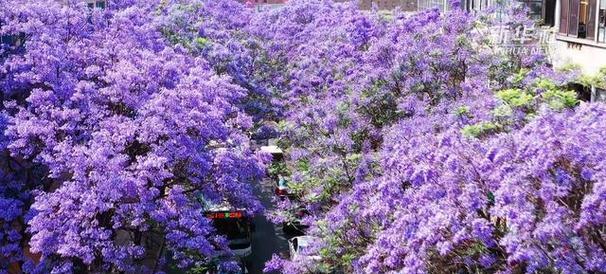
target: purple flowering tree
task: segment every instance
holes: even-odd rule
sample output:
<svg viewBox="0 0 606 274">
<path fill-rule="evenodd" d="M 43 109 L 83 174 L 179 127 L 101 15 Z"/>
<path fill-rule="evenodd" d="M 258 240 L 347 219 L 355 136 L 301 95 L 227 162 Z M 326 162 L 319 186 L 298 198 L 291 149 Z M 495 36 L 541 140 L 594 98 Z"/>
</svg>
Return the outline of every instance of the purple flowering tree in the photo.
<svg viewBox="0 0 606 274">
<path fill-rule="evenodd" d="M 562 264 L 555 254 L 540 256 L 536 249 L 551 250 L 543 245 L 519 258 L 506 243 L 510 232 L 508 217 L 494 215 L 500 198 L 497 188 L 507 189 L 495 175 L 500 173 L 487 164 L 492 158 L 486 154 L 503 145 L 501 135 L 515 135 L 534 125 L 528 123 L 538 117 L 562 116 L 558 112 L 572 113 L 578 102 L 574 93 L 564 87 L 569 76 L 559 74 L 545 65 L 545 58 L 539 53 L 527 55 L 503 51 L 482 36 L 482 30 L 494 25 L 511 29 L 530 23 L 519 8 L 502 7 L 507 15 L 498 20 L 485 14 L 474 16 L 456 9 L 443 14 L 433 10 L 413 15 L 396 15 L 386 18 L 374 13 L 362 13 L 350 6 L 323 1 L 296 1 L 285 8 L 267 15 L 270 27 L 266 29 L 270 38 L 270 52 L 285 64 L 289 88 L 285 100 L 287 107 L 284 123 L 283 145 L 289 148 L 291 185 L 298 197 L 294 201 L 277 203 L 281 207 L 273 216 L 276 222 L 289 221 L 291 211 L 303 205 L 311 214 L 306 221 L 313 227 L 307 232 L 323 239 L 316 247 L 323 261 L 287 261 L 274 257 L 267 267 L 289 273 L 312 272 L 317 264 L 357 273 L 465 271 L 469 272 L 602 271 L 596 262 L 575 268 Z M 537 241 L 536 235 L 530 235 L 527 241 Z M 513 171 L 507 176 L 521 176 Z"/>
<path fill-rule="evenodd" d="M 4 112 L 0 125 L 4 135 L 2 139 L 2 183 L 0 187 L 2 209 L 1 260 L 3 267 L 14 261 L 23 262 L 22 253 L 26 251 L 40 255 L 42 271 L 65 272 L 76 271 L 107 272 L 112 271 L 145 272 L 160 270 L 167 250 L 181 267 L 204 262 L 215 253 L 227 249 L 224 240 L 215 234 L 209 220 L 203 216 L 202 202 L 228 202 L 253 214 L 261 210 L 249 185 L 263 176 L 262 160 L 249 149 L 246 131 L 252 127 L 252 120 L 238 105 L 247 92 L 226 76 L 217 76 L 208 61 L 180 45 L 174 46 L 163 32 L 163 21 L 155 17 L 173 8 L 172 4 L 143 1 L 112 1 L 106 9 L 88 9 L 84 3 L 1 1 L 2 35 L 22 35 L 26 40 L 20 52 L 3 52 L 1 80 Z M 35 166 L 40 172 L 30 172 Z"/>
<path fill-rule="evenodd" d="M 453 9 L 444 13 L 434 10 L 411 14 L 358 11 L 355 5 L 323 0 L 293 0 L 280 9 L 256 12 L 234 1 L 111 1 L 105 9 L 92 9 L 78 2 L 0 0 L 0 35 L 11 35 L 13 42 L 0 48 L 0 269 L 17 266 L 27 272 L 160 272 L 168 255 L 179 267 L 200 266 L 228 247 L 203 215 L 203 203 L 226 201 L 252 215 L 262 210 L 250 187 L 265 174 L 262 156 L 251 151 L 249 136 L 262 135 L 266 121 L 279 121 L 280 145 L 286 152 L 288 181 L 295 198 L 277 202 L 277 209 L 267 215 L 277 222 L 290 222 L 303 207 L 309 214 L 302 222 L 311 226 L 307 233 L 319 239 L 307 252 L 318 253 L 320 260 L 299 259 L 291 262 L 275 255 L 266 267 L 286 273 L 305 273 L 323 269 L 359 273 L 413 272 L 502 273 L 598 273 L 606 271 L 604 140 L 606 108 L 599 104 L 580 103 L 567 85 L 575 73 L 554 71 L 541 53 L 516 54 L 485 38 L 494 25 L 511 31 L 531 23 L 519 7 L 496 7 L 501 16 L 465 13 L 453 2 Z"/>
<path fill-rule="evenodd" d="M 228 75 L 232 83 L 241 87 L 247 93 L 239 102 L 238 106 L 253 118 L 253 128 L 250 133 L 255 138 L 267 138 L 275 136 L 275 129 L 268 123 L 279 119 L 282 111 L 273 99 L 277 91 L 276 80 L 280 78 L 279 68 L 267 57 L 266 50 L 262 45 L 264 41 L 253 34 L 250 26 L 256 15 L 255 11 L 236 1 L 222 1 L 195 0 L 175 3 L 166 7 L 165 12 L 158 16 L 162 33 L 166 36 L 172 45 L 187 48 L 191 54 L 203 57 L 218 75 Z"/>
</svg>

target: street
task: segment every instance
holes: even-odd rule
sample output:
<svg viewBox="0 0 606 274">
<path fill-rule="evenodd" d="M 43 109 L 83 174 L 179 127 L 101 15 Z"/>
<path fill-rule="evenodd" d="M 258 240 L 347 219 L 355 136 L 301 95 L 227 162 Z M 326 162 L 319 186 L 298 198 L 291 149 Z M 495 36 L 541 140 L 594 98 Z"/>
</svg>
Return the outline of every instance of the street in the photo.
<svg viewBox="0 0 606 274">
<path fill-rule="evenodd" d="M 288 254 L 288 245 L 287 238 L 280 225 L 275 225 L 268 220 L 262 214 L 254 218 L 254 222 L 256 229 L 253 234 L 252 245 L 252 255 L 248 256 L 245 260 L 251 274 L 263 273 L 263 270 L 265 262 L 271 259 L 272 254 L 277 253 Z M 266 210 L 270 210 L 273 206 L 271 201 L 273 194 L 274 186 L 272 182 L 268 180 L 264 180 L 261 184 L 255 186 L 255 192 L 257 196 L 262 203 Z"/>
</svg>

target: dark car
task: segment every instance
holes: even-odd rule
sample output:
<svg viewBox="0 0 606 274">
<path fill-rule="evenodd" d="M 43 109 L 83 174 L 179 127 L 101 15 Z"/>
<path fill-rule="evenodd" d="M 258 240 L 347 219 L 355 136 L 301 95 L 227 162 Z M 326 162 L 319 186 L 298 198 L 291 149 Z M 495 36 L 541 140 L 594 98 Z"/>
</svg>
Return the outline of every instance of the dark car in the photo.
<svg viewBox="0 0 606 274">
<path fill-rule="evenodd" d="M 300 236 L 305 235 L 305 232 L 310 226 L 302 224 L 302 220 L 305 216 L 309 215 L 309 211 L 305 207 L 301 206 L 296 209 L 294 213 L 295 218 L 288 221 L 282 224 L 282 228 L 285 233 L 291 236 Z"/>
</svg>

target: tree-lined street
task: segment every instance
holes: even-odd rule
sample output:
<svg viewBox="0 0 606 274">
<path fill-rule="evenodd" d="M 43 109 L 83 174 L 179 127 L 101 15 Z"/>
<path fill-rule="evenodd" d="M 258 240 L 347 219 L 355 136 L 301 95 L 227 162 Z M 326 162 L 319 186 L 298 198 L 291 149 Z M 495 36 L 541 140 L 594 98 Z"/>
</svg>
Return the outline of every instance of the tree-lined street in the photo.
<svg viewBox="0 0 606 274">
<path fill-rule="evenodd" d="M 543 16 L 557 5 L 537 6 L 538 2 L 495 1 L 487 8 L 468 1 L 441 1 L 436 5 L 420 1 L 416 11 L 368 9 L 350 1 L 294 0 L 271 7 L 231 0 L 0 0 L 0 273 L 287 273 L 606 273 L 606 107 L 600 97 L 606 93 L 606 68 L 589 71 L 575 63 L 561 64 L 554 51 L 592 49 L 592 67 L 598 67 L 605 8 L 600 0 L 569 2 L 556 21 Z M 556 34 L 553 41 L 535 37 L 536 30 Z"/>
</svg>

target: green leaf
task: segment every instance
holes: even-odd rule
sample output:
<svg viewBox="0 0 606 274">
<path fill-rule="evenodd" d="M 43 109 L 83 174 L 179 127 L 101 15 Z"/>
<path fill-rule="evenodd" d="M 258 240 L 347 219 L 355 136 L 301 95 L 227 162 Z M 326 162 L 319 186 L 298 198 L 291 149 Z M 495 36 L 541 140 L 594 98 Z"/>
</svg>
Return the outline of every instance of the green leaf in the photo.
<svg viewBox="0 0 606 274">
<path fill-rule="evenodd" d="M 557 110 L 561 110 L 565 108 L 573 108 L 578 105 L 579 101 L 577 98 L 577 94 L 573 91 L 554 90 L 550 90 L 543 93 L 542 96 L 543 98 L 552 109 Z"/>
<path fill-rule="evenodd" d="M 508 89 L 497 92 L 496 96 L 504 102 L 514 107 L 519 107 L 530 106 L 533 102 L 534 97 L 520 89 Z"/>
<path fill-rule="evenodd" d="M 482 136 L 483 135 L 488 134 L 494 132 L 499 128 L 496 124 L 488 122 L 483 122 L 473 125 L 469 125 L 465 126 L 462 130 L 462 134 L 467 137 L 472 138 L 477 138 Z"/>
<path fill-rule="evenodd" d="M 456 111 L 457 116 L 461 117 L 465 116 L 469 116 L 470 112 L 470 110 L 468 106 L 461 106 L 457 108 Z"/>
<path fill-rule="evenodd" d="M 206 47 L 210 44 L 210 40 L 207 38 L 201 37 L 197 37 L 194 41 L 197 47 L 200 48 L 204 48 Z"/>
<path fill-rule="evenodd" d="M 498 118 L 510 117 L 513 113 L 513 109 L 508 105 L 504 104 L 505 105 L 501 105 L 495 108 L 492 112 L 493 115 Z"/>
</svg>

